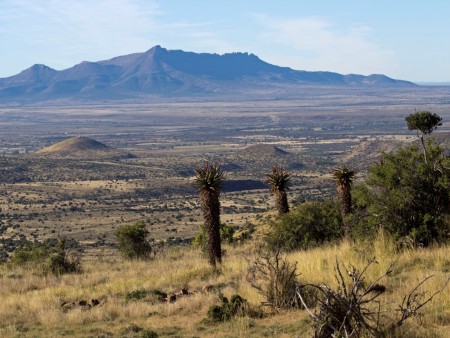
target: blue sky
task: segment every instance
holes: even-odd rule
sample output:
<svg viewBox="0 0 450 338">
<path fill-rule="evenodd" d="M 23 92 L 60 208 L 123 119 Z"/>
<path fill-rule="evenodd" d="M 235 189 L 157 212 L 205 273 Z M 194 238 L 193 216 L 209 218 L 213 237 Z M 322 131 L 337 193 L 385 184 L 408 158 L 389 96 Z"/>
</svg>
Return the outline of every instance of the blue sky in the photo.
<svg viewBox="0 0 450 338">
<path fill-rule="evenodd" d="M 0 78 L 13 75 L 36 63 L 42 63 L 59 70 L 70 67 L 82 61 L 97 61 L 135 52 L 142 52 L 157 44 L 169 49 L 179 49 L 196 52 L 221 53 L 238 51 L 254 53 L 267 62 L 296 69 L 314 71 L 321 70 L 363 74 L 382 73 L 395 78 L 416 81 L 450 81 L 450 1 L 445 0 L 268 0 L 42 0 L 0 0 Z"/>
</svg>

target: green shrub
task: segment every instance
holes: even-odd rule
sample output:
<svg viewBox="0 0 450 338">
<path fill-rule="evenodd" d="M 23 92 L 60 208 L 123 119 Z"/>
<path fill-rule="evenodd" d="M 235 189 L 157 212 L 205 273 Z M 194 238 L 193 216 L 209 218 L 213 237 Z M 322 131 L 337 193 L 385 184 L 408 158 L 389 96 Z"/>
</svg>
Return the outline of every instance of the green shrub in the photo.
<svg viewBox="0 0 450 338">
<path fill-rule="evenodd" d="M 450 231 L 449 213 L 450 215 L 450 158 L 445 155 L 445 150 L 431 140 L 425 146 L 427 161 L 418 146 L 402 148 L 392 153 L 383 153 L 380 162 L 370 168 L 370 173 L 365 186 L 355 189 L 354 229 L 359 237 L 369 236 L 377 231 L 381 227 L 387 231 L 401 242 L 408 240 L 415 245 L 427 246 L 435 241 L 445 241 L 449 239 Z"/>
<path fill-rule="evenodd" d="M 153 298 L 154 299 L 160 302 L 165 301 L 166 297 L 167 297 L 167 293 L 157 289 L 152 289 L 154 290 L 150 290 L 149 292 Z"/>
<path fill-rule="evenodd" d="M 158 335 L 154 330 L 150 329 L 145 329 L 133 323 L 127 327 L 121 330 L 121 336 L 125 337 L 154 338 L 158 338 Z"/>
<path fill-rule="evenodd" d="M 128 300 L 138 300 L 146 298 L 148 292 L 146 290 L 142 289 L 138 290 L 134 290 L 126 293 L 125 295 L 125 299 Z"/>
<path fill-rule="evenodd" d="M 144 338 L 158 338 L 158 335 L 154 330 L 150 329 L 146 329 L 141 332 L 141 337 Z"/>
<path fill-rule="evenodd" d="M 36 242 L 27 242 L 21 247 L 16 249 L 13 254 L 9 262 L 11 265 L 20 266 L 36 266 L 41 264 L 46 261 L 51 253 L 51 248 L 48 244 L 44 243 Z"/>
<path fill-rule="evenodd" d="M 246 308 L 247 301 L 240 296 L 236 294 L 231 297 L 230 301 L 220 293 L 219 297 L 222 303 L 221 305 L 214 305 L 209 308 L 207 314 L 207 319 L 212 322 L 221 322 L 229 320 L 234 317 L 238 315 L 245 315 L 246 313 L 245 306 Z"/>
<path fill-rule="evenodd" d="M 73 253 L 68 249 L 66 239 L 63 238 L 58 241 L 58 245 L 56 251 L 50 256 L 49 261 L 49 269 L 53 274 L 58 275 L 69 273 L 77 273 L 81 272 L 81 256 Z"/>
<path fill-rule="evenodd" d="M 133 224 L 128 224 L 120 226 L 116 229 L 115 234 L 118 244 L 118 248 L 127 259 L 145 259 L 150 257 L 151 251 L 151 245 L 148 239 L 149 233 L 144 222 L 140 221 Z"/>
<path fill-rule="evenodd" d="M 15 251 L 10 261 L 10 265 L 33 267 L 38 269 L 44 274 L 51 273 L 58 275 L 69 273 L 76 273 L 81 272 L 81 256 L 69 248 L 67 240 L 64 237 L 58 240 L 55 247 L 54 241 L 49 240 L 45 242 L 28 242 L 23 246 Z"/>
<path fill-rule="evenodd" d="M 236 231 L 236 227 L 231 226 L 221 222 L 220 227 L 220 232 L 221 242 L 223 243 L 227 243 L 231 244 L 235 242 L 235 240 L 234 235 Z M 206 236 L 205 229 L 203 224 L 201 224 L 199 233 L 194 239 L 192 242 L 192 245 L 197 248 L 200 248 L 202 252 L 207 252 L 207 241 Z"/>
<path fill-rule="evenodd" d="M 304 249 L 310 247 L 341 237 L 343 224 L 338 204 L 334 200 L 328 199 L 321 201 L 312 201 L 303 203 L 297 206 L 288 213 L 277 218 L 271 225 L 271 230 L 266 238 L 269 245 L 273 250 L 281 246 L 286 250 Z"/>
</svg>

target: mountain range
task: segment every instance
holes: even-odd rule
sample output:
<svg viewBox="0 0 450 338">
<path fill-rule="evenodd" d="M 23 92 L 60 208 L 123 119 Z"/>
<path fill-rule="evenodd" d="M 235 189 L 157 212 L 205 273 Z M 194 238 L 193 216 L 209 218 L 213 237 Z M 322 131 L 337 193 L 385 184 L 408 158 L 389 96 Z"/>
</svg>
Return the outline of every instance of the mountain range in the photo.
<svg viewBox="0 0 450 338">
<path fill-rule="evenodd" d="M 107 100 L 114 99 L 128 99 L 151 96 L 156 97 L 177 97 L 219 95 L 266 90 L 276 88 L 282 90 L 291 86 L 307 85 L 356 86 L 386 87 L 393 86 L 415 86 L 411 82 L 393 79 L 384 75 L 376 74 L 367 76 L 352 74 L 346 75 L 330 72 L 301 71 L 269 64 L 253 54 L 243 53 L 214 54 L 186 52 L 179 50 L 169 50 L 156 46 L 145 52 L 116 57 L 109 60 L 94 62 L 84 61 L 70 68 L 58 71 L 45 65 L 36 64 L 14 76 L 0 79 L 0 101 L 4 102 L 67 99 Z"/>
</svg>

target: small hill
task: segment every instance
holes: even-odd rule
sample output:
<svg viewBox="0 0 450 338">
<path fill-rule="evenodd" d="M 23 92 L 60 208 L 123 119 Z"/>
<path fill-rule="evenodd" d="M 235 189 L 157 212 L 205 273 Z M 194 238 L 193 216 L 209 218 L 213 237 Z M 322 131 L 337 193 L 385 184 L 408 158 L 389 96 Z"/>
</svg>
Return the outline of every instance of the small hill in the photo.
<svg viewBox="0 0 450 338">
<path fill-rule="evenodd" d="M 110 147 L 89 137 L 74 137 L 62 141 L 45 148 L 38 150 L 33 156 L 56 158 L 69 158 L 92 159 L 98 159 L 129 158 L 134 157 L 134 155 L 115 148 Z"/>
<path fill-rule="evenodd" d="M 273 145 L 267 144 L 255 144 L 239 151 L 239 154 L 243 156 L 250 157 L 263 157 L 284 156 L 289 154 L 289 153 Z"/>
</svg>

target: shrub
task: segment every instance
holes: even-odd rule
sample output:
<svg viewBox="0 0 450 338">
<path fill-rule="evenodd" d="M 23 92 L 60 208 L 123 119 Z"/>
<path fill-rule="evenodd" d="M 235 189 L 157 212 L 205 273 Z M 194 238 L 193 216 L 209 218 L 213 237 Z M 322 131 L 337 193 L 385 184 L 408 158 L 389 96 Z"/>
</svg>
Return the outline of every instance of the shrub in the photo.
<svg viewBox="0 0 450 338">
<path fill-rule="evenodd" d="M 16 249 L 13 254 L 9 262 L 11 265 L 22 266 L 36 266 L 43 263 L 49 256 L 51 251 L 51 247 L 47 244 L 38 242 L 33 243 L 31 242 L 27 242 L 21 247 Z"/>
<path fill-rule="evenodd" d="M 67 246 L 67 242 L 65 238 L 63 238 L 58 241 L 58 245 L 56 251 L 50 256 L 49 265 L 49 269 L 53 274 L 58 275 L 69 273 L 77 273 L 81 272 L 81 256 L 70 251 L 70 250 Z"/>
<path fill-rule="evenodd" d="M 298 299 L 296 292 L 296 288 L 298 281 L 297 264 L 288 262 L 286 258 L 282 254 L 279 247 L 275 252 L 267 251 L 261 251 L 258 257 L 250 266 L 247 273 L 247 280 L 253 288 L 255 288 L 266 300 L 269 305 L 278 308 L 291 308 L 299 306 Z"/>
<path fill-rule="evenodd" d="M 121 330 L 121 336 L 128 337 L 152 338 L 156 338 L 159 336 L 158 335 L 154 330 L 150 329 L 144 329 L 141 327 L 135 324 L 130 324 L 129 326 Z"/>
<path fill-rule="evenodd" d="M 144 300 L 152 304 L 155 304 L 166 301 L 168 295 L 167 293 L 157 289 L 146 290 L 144 289 L 139 289 L 127 292 L 126 292 L 124 296 L 125 300 L 130 301 Z"/>
<path fill-rule="evenodd" d="M 234 317 L 238 315 L 245 315 L 245 308 L 247 301 L 240 296 L 236 294 L 231 297 L 230 301 L 220 293 L 219 297 L 222 303 L 221 305 L 214 305 L 209 308 L 207 314 L 207 319 L 212 322 L 221 322 L 229 320 Z"/>
<path fill-rule="evenodd" d="M 138 300 L 146 298 L 147 294 L 147 291 L 144 289 L 140 289 L 138 290 L 134 290 L 126 293 L 125 295 L 125 299 L 128 300 Z"/>
<path fill-rule="evenodd" d="M 76 273 L 81 272 L 81 256 L 69 248 L 67 239 L 61 237 L 55 246 L 54 241 L 49 240 L 45 242 L 28 242 L 23 246 L 15 251 L 10 261 L 10 265 L 34 267 L 40 270 L 43 274 L 51 273 L 58 275 L 69 273 Z"/>
<path fill-rule="evenodd" d="M 151 329 L 146 329 L 141 332 L 141 337 L 144 338 L 158 338 L 158 333 Z"/>
<path fill-rule="evenodd" d="M 392 264 L 381 276 L 370 282 L 366 280 L 366 271 L 377 262 L 373 259 L 360 270 L 352 266 L 342 268 L 337 261 L 335 267 L 337 287 L 334 288 L 324 284 L 314 284 L 298 285 L 297 293 L 302 304 L 313 319 L 314 337 L 318 338 L 339 337 L 397 337 L 398 330 L 408 318 L 420 316 L 420 310 L 447 287 L 450 277 L 441 288 L 430 295 L 420 289 L 425 282 L 433 276 L 429 276 L 420 282 L 405 296 L 397 311 L 400 315 L 398 320 L 389 320 L 385 322 L 384 314 L 392 311 L 382 308 L 379 298 L 386 291 L 386 287 L 378 283 L 391 273 Z M 320 307 L 316 312 L 311 311 L 311 306 L 306 303 L 304 298 L 305 294 L 313 298 Z"/>
<path fill-rule="evenodd" d="M 236 231 L 236 227 L 231 226 L 221 222 L 220 227 L 220 234 L 221 240 L 223 243 L 227 243 L 231 244 L 235 242 L 234 235 Z M 201 224 L 199 233 L 194 239 L 191 244 L 195 247 L 200 248 L 202 252 L 206 253 L 207 251 L 207 243 L 205 229 L 203 224 Z"/>
<path fill-rule="evenodd" d="M 145 259 L 150 257 L 151 251 L 151 245 L 148 239 L 149 232 L 146 228 L 145 224 L 142 220 L 133 224 L 128 224 L 120 226 L 116 229 L 115 233 L 118 243 L 118 248 L 127 259 Z"/>
<path fill-rule="evenodd" d="M 318 245 L 324 242 L 339 238 L 343 235 L 343 226 L 339 206 L 334 200 L 328 199 L 321 201 L 313 201 L 302 203 L 288 213 L 278 218 L 271 225 L 271 230 L 266 239 L 270 248 L 276 248 L 281 244 L 285 250 L 303 249 Z"/>
</svg>

